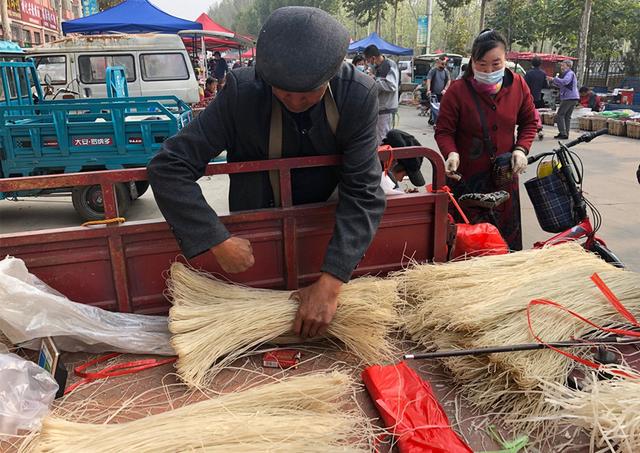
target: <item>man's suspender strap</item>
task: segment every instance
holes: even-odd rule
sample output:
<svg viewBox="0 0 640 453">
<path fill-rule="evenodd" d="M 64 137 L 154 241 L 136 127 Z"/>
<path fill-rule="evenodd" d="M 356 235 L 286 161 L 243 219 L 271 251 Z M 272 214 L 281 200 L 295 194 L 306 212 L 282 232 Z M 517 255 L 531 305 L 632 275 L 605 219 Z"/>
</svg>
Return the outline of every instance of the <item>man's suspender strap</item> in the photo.
<svg viewBox="0 0 640 453">
<path fill-rule="evenodd" d="M 282 108 L 278 99 L 272 95 L 272 103 L 268 150 L 268 159 L 280 159 L 282 156 L 283 130 Z M 330 129 L 335 137 L 339 120 L 339 113 L 329 84 L 323 97 L 325 112 Z M 281 204 L 279 172 L 276 170 L 270 170 L 269 175 L 270 183 L 272 188 L 274 200 L 274 207 L 279 207 Z"/>
</svg>

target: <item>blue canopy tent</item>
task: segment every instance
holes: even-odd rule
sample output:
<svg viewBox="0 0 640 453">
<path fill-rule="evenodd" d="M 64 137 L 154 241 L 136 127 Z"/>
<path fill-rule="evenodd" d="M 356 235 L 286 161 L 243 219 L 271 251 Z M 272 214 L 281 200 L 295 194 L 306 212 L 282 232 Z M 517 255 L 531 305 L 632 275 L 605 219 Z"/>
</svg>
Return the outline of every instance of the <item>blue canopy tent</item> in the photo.
<svg viewBox="0 0 640 453">
<path fill-rule="evenodd" d="M 146 0 L 126 0 L 118 5 L 96 14 L 74 20 L 62 22 L 62 29 L 64 34 L 74 33 L 87 34 L 122 33 L 144 33 L 151 32 L 172 34 L 182 30 L 202 30 L 202 24 L 178 18 L 164 12 Z"/>
<path fill-rule="evenodd" d="M 368 46 L 372 44 L 376 45 L 380 51 L 384 54 L 403 56 L 408 56 L 413 55 L 413 49 L 400 47 L 387 42 L 380 37 L 377 33 L 373 32 L 366 38 L 354 42 L 349 45 L 348 52 L 353 53 L 362 52 Z"/>
</svg>

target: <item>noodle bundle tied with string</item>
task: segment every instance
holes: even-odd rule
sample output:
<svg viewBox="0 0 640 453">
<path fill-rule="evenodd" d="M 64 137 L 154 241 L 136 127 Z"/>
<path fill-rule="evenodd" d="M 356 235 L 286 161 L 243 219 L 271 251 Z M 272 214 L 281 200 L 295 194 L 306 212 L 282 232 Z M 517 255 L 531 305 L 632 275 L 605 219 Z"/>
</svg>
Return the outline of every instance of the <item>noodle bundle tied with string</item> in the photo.
<svg viewBox="0 0 640 453">
<path fill-rule="evenodd" d="M 295 453 L 303 451 L 311 453 L 340 452 L 369 452 L 373 436 L 373 429 L 366 418 L 358 413 L 343 410 L 342 404 L 354 395 L 354 386 L 348 375 L 337 371 L 329 373 L 317 373 L 294 377 L 236 392 L 226 394 L 166 412 L 123 423 L 105 424 L 90 424 L 73 422 L 49 416 L 45 419 L 40 434 L 21 451 L 37 453 L 59 453 L 76 452 L 109 453 L 113 452 L 150 453 L 185 451 L 232 452 L 286 452 Z"/>
<path fill-rule="evenodd" d="M 403 315 L 405 329 L 414 341 L 425 348 L 464 349 L 537 342 L 529 329 L 527 310 L 530 301 L 537 299 L 551 300 L 605 327 L 618 326 L 628 322 L 616 310 L 590 278 L 596 272 L 631 313 L 640 314 L 640 274 L 616 268 L 573 243 L 548 248 L 480 258 L 439 265 L 418 265 L 397 274 L 400 292 L 409 305 Z M 545 423 L 531 416 L 552 413 L 553 409 L 545 399 L 540 387 L 540 380 L 565 384 L 570 371 L 577 365 L 574 361 L 549 349 L 509 353 L 445 358 L 441 360 L 469 401 L 485 413 L 499 411 L 504 421 L 518 424 L 517 430 L 528 430 L 528 435 Z M 563 311 L 549 306 L 531 307 L 531 328 L 545 342 L 567 340 L 573 338 L 596 339 L 604 334 Z M 588 347 L 571 351 L 578 355 L 591 353 Z"/>
<path fill-rule="evenodd" d="M 173 263 L 167 289 L 173 305 L 169 317 L 169 329 L 172 334 L 171 343 L 179 358 L 176 365 L 179 375 L 187 385 L 200 386 L 207 383 L 223 368 L 258 346 L 291 332 L 298 305 L 290 299 L 292 292 L 251 288 L 224 282 L 193 270 L 180 263 Z M 392 358 L 393 349 L 387 337 L 390 331 L 396 327 L 398 322 L 396 307 L 399 300 L 395 281 L 369 277 L 354 280 L 343 286 L 338 301 L 338 307 L 334 318 L 328 329 L 328 336 L 342 342 L 348 350 L 367 363 L 375 363 Z"/>
</svg>

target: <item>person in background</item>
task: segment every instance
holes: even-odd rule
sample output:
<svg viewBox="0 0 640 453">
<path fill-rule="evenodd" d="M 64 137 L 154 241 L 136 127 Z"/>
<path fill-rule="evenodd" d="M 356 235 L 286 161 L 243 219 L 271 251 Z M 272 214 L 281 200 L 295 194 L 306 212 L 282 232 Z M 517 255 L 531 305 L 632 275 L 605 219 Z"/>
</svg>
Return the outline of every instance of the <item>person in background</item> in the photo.
<svg viewBox="0 0 640 453">
<path fill-rule="evenodd" d="M 394 185 L 392 189 L 395 190 L 401 189 L 399 184 L 406 176 L 416 188 L 424 187 L 427 184 L 421 171 L 422 164 L 424 157 L 420 157 L 400 159 L 391 162 L 390 168 L 386 168 L 387 175 Z M 423 145 L 412 135 L 399 129 L 391 129 L 382 142 L 383 145 L 388 145 L 393 148 L 408 147 L 419 147 Z"/>
<path fill-rule="evenodd" d="M 236 69 L 242 67 L 242 63 L 240 61 L 236 61 L 236 63 L 235 61 L 232 67 L 232 69 Z"/>
<path fill-rule="evenodd" d="M 544 108 L 545 104 L 542 98 L 542 89 L 548 88 L 548 85 L 546 73 L 542 70 L 540 68 L 542 61 L 537 55 L 531 60 L 532 68 L 525 74 L 525 80 L 531 92 L 534 102 L 535 108 Z"/>
<path fill-rule="evenodd" d="M 556 116 L 556 122 L 560 133 L 553 138 L 558 139 L 565 140 L 569 138 L 569 134 L 572 114 L 575 107 L 579 99 L 579 94 L 577 86 L 577 79 L 575 74 L 572 70 L 573 62 L 570 60 L 564 60 L 560 65 L 561 75 L 555 78 L 547 77 L 548 82 L 553 84 L 560 89 L 560 104 Z"/>
<path fill-rule="evenodd" d="M 362 72 L 366 72 L 367 67 L 366 66 L 366 61 L 363 55 L 362 54 L 358 54 L 353 58 L 352 63 L 355 68 Z"/>
<path fill-rule="evenodd" d="M 464 77 L 464 73 L 466 72 L 468 65 L 469 64 L 462 64 L 461 69 L 460 67 L 460 72 L 456 80 L 462 79 Z"/>
<path fill-rule="evenodd" d="M 522 244 L 518 175 L 526 170 L 528 152 L 536 135 L 537 127 L 533 102 L 529 89 L 523 78 L 506 67 L 506 39 L 496 30 L 484 30 L 473 41 L 470 63 L 463 79 L 453 82 L 441 104 L 435 135 L 436 142 L 444 158 L 447 174 L 452 177 L 447 181 L 456 197 L 469 193 L 489 193 L 499 190 L 510 192 L 510 200 L 495 209 L 495 224 L 512 250 L 522 250 Z M 506 178 L 493 178 L 495 168 L 506 169 Z M 455 182 L 454 177 L 463 178 Z"/>
<path fill-rule="evenodd" d="M 449 70 L 446 68 L 447 58 L 444 56 L 440 56 L 436 61 L 435 66 L 431 69 L 427 75 L 427 95 L 434 94 L 438 97 L 438 102 L 442 101 L 442 97 L 449 87 L 451 83 L 451 78 Z"/>
<path fill-rule="evenodd" d="M 226 75 L 229 70 L 226 60 L 221 57 L 221 52 L 217 51 L 213 53 L 214 61 L 214 66 L 212 72 L 215 78 L 219 81 L 223 81 Z"/>
<path fill-rule="evenodd" d="M 398 94 L 399 84 L 399 73 L 397 65 L 395 62 L 383 56 L 377 46 L 371 44 L 364 51 L 364 56 L 372 71 L 376 81 L 375 83 L 378 89 L 378 96 L 379 106 L 377 126 L 377 131 L 379 143 L 385 138 L 392 126 L 392 117 L 398 111 L 399 98 Z"/>
<path fill-rule="evenodd" d="M 582 107 L 587 108 L 591 108 L 592 111 L 597 112 L 604 110 L 604 105 L 600 97 L 593 93 L 591 89 L 586 86 L 582 86 L 579 91 L 580 98 L 579 102 Z"/>
<path fill-rule="evenodd" d="M 217 90 L 218 80 L 212 77 L 208 77 L 205 83 L 204 97 L 207 98 L 211 98 L 215 97 Z"/>
</svg>

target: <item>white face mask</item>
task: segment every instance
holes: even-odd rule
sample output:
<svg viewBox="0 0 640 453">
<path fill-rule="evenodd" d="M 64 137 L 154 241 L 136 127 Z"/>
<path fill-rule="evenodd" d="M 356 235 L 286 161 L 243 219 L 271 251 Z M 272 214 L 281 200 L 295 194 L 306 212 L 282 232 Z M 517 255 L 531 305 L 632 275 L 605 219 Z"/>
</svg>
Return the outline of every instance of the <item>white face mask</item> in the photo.
<svg viewBox="0 0 640 453">
<path fill-rule="evenodd" d="M 363 65 L 356 65 L 356 67 L 359 71 L 364 72 L 365 72 L 365 66 Z"/>
<path fill-rule="evenodd" d="M 474 71 L 474 77 L 477 82 L 489 85 L 494 85 L 502 81 L 505 71 L 504 67 L 501 69 L 493 72 L 487 73 Z"/>
</svg>

